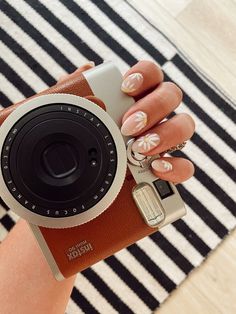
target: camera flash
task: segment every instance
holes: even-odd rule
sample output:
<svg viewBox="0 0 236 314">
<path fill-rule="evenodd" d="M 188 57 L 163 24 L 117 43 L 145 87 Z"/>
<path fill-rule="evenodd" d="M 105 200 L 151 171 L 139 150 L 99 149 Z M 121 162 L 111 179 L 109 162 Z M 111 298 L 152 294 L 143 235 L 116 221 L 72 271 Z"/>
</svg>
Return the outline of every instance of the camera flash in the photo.
<svg viewBox="0 0 236 314">
<path fill-rule="evenodd" d="M 145 221 L 149 226 L 154 228 L 159 226 L 158 225 L 164 220 L 164 212 L 162 208 L 162 206 L 153 188 L 147 183 L 142 183 L 138 184 L 133 190 L 132 193 L 134 200 L 142 215 Z"/>
</svg>

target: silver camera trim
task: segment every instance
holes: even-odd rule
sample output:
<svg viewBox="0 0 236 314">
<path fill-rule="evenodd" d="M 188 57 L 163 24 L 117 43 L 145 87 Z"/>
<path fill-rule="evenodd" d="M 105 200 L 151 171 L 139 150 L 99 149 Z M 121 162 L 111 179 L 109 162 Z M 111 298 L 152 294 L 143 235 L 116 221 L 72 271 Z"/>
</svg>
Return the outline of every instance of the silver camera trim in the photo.
<svg viewBox="0 0 236 314">
<path fill-rule="evenodd" d="M 137 184 L 132 191 L 132 195 L 137 207 L 145 222 L 149 226 L 153 228 L 160 228 L 166 225 L 175 221 L 185 215 L 186 211 L 184 203 L 175 185 L 168 181 L 169 184 L 173 192 L 174 193 L 162 200 L 154 185 L 154 181 L 159 180 L 152 171 L 150 166 L 152 161 L 160 157 L 161 155 L 157 154 L 150 156 L 145 156 L 141 154 L 132 152 L 132 145 L 135 140 L 133 137 L 126 142 L 127 148 L 127 152 L 128 166 Z M 142 197 L 139 195 L 142 194 Z"/>
<path fill-rule="evenodd" d="M 28 101 L 23 105 L 14 110 L 3 123 L 0 128 L 0 157 L 2 154 L 2 149 L 7 135 L 16 122 L 26 114 L 32 110 L 49 104 L 62 103 L 74 105 L 86 109 L 103 121 L 109 130 L 115 142 L 118 153 L 117 156 L 117 170 L 113 182 L 105 196 L 95 205 L 85 212 L 73 216 L 56 218 L 52 217 L 42 216 L 32 212 L 19 203 L 10 192 L 4 180 L 1 166 L 0 169 L 0 175 L 1 197 L 12 210 L 21 217 L 33 224 L 45 227 L 58 228 L 67 228 L 77 226 L 85 223 L 95 218 L 107 209 L 112 203 L 119 193 L 124 182 L 127 168 L 127 164 L 126 149 L 124 140 L 117 125 L 107 112 L 92 102 L 84 98 L 78 96 L 65 94 L 52 94 L 50 95 L 39 96 Z"/>
<path fill-rule="evenodd" d="M 186 209 L 177 189 L 173 183 L 169 182 L 174 194 L 163 200 L 161 200 L 152 182 L 158 179 L 152 172 L 150 165 L 152 160 L 160 157 L 158 154 L 149 158 L 145 158 L 140 154 L 135 153 L 132 157 L 131 148 L 133 138 L 123 136 L 125 142 L 127 146 L 127 150 L 128 166 L 137 184 L 137 189 L 140 184 L 145 183 L 149 184 L 154 191 L 152 194 L 155 199 L 161 206 L 164 215 L 156 215 L 156 219 L 149 220 L 148 217 L 150 213 L 139 204 L 136 201 L 137 208 L 145 221 L 150 227 L 159 228 L 180 218 L 186 214 Z M 107 112 L 119 126 L 121 123 L 121 119 L 124 114 L 135 102 L 135 100 L 121 91 L 120 87 L 122 83 L 122 76 L 118 68 L 111 62 L 106 62 L 83 73 L 93 92 L 98 98 L 102 99 L 107 106 Z M 105 86 L 104 84 L 104 80 L 107 77 Z M 134 160 L 133 156 L 135 157 L 136 161 Z"/>
</svg>

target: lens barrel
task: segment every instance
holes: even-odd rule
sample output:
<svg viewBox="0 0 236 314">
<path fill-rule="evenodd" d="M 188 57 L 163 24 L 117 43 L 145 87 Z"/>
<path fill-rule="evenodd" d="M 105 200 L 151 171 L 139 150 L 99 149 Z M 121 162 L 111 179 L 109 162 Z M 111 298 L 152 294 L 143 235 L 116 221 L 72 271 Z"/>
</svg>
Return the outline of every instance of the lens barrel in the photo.
<svg viewBox="0 0 236 314">
<path fill-rule="evenodd" d="M 97 203 L 104 197 L 111 186 L 116 173 L 117 163 L 117 155 L 116 146 L 111 134 L 103 122 L 88 110 L 71 105 L 61 104 L 52 104 L 34 109 L 21 118 L 8 133 L 3 146 L 1 159 L 2 171 L 5 182 L 12 195 L 25 207 L 34 212 L 44 216 L 55 217 L 71 216 L 86 211 Z"/>
</svg>

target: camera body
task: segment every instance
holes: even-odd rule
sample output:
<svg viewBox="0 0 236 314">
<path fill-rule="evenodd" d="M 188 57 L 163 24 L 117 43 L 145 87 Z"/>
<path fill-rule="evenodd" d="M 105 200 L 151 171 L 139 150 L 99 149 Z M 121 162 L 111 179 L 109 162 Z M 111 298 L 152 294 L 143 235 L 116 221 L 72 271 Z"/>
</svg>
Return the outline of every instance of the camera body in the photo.
<svg viewBox="0 0 236 314">
<path fill-rule="evenodd" d="M 122 74 L 112 62 L 106 62 L 85 72 L 71 75 L 68 79 L 20 103 L 0 111 L 0 143 L 1 165 L 0 174 L 1 196 L 5 203 L 21 217 L 27 221 L 56 279 L 62 280 L 113 254 L 185 215 L 184 204 L 174 184 L 158 179 L 152 172 L 150 168 L 151 161 L 160 155 L 146 156 L 132 152 L 133 138 L 122 136 L 120 132 L 122 115 L 134 104 L 134 99 L 121 92 Z"/>
</svg>

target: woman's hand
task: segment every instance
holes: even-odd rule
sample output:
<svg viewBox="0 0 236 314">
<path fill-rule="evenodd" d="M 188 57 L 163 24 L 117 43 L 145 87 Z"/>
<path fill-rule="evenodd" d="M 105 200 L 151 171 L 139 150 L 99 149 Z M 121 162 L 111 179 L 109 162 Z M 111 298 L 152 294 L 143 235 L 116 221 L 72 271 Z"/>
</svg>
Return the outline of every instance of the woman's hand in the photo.
<svg viewBox="0 0 236 314">
<path fill-rule="evenodd" d="M 182 91 L 178 86 L 171 82 L 163 82 L 163 73 L 159 67 L 154 63 L 150 61 L 140 61 L 129 70 L 124 76 L 123 83 L 121 87 L 122 91 L 133 97 L 138 101 L 123 115 L 121 131 L 124 135 L 130 135 L 137 138 L 134 143 L 132 149 L 145 155 L 152 155 L 163 152 L 172 147 L 182 143 L 191 138 L 195 129 L 195 124 L 193 119 L 188 114 L 184 113 L 178 114 L 169 120 L 163 121 L 169 114 L 179 106 L 182 100 Z M 182 182 L 190 178 L 194 173 L 194 167 L 191 161 L 183 158 L 171 157 L 162 157 L 152 162 L 152 170 L 156 176 L 162 179 L 176 183 Z M 88 62 L 69 76 L 80 73 L 94 66 L 94 62 Z M 59 80 L 59 82 L 69 77 L 67 75 Z"/>
<path fill-rule="evenodd" d="M 163 122 L 162 120 L 166 117 L 179 106 L 182 100 L 182 91 L 178 86 L 171 82 L 163 82 L 163 73 L 157 65 L 149 61 L 140 61 L 135 65 L 125 74 L 123 83 L 121 89 L 130 96 L 133 96 L 138 101 L 123 115 L 121 131 L 124 135 L 131 135 L 137 139 L 133 144 L 132 149 L 145 155 L 152 155 L 161 153 L 172 147 L 182 143 L 187 140 L 193 135 L 195 128 L 195 124 L 191 116 L 185 113 L 177 114 L 172 118 Z M 191 161 L 183 158 L 171 157 L 162 157 L 152 162 L 152 170 L 156 176 L 162 179 L 176 183 L 182 182 L 190 178 L 194 172 L 194 167 Z"/>
</svg>

